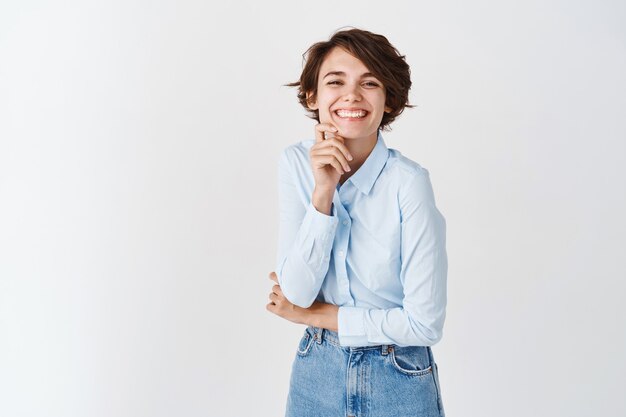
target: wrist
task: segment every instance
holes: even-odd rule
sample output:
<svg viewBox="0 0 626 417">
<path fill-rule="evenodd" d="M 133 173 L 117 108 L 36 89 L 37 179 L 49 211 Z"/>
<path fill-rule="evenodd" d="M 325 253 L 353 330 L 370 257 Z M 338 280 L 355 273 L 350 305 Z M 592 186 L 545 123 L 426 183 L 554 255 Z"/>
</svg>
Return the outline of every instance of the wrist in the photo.
<svg viewBox="0 0 626 417">
<path fill-rule="evenodd" d="M 335 189 L 336 191 L 336 186 L 320 186 L 319 184 L 315 184 L 314 187 L 313 194 L 315 195 L 316 193 L 320 195 L 321 196 L 330 196 L 332 199 L 332 194 L 333 196 Z"/>
<path fill-rule="evenodd" d="M 313 191 L 312 196 L 312 203 L 315 208 L 320 212 L 325 214 L 330 215 L 331 212 L 332 202 L 335 190 L 333 189 L 320 188 L 316 186 Z"/>
<path fill-rule="evenodd" d="M 308 310 L 308 313 L 305 319 L 305 324 L 315 327 L 329 329 L 327 330 L 338 331 L 338 311 L 339 307 L 333 304 L 324 303 L 316 301 Z"/>
</svg>

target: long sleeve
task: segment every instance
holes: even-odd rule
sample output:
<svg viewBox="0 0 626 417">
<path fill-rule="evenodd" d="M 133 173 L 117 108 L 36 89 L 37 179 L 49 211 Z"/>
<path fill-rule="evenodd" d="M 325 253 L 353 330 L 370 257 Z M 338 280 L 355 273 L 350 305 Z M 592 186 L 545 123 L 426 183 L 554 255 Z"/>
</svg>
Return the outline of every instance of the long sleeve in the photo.
<svg viewBox="0 0 626 417">
<path fill-rule="evenodd" d="M 436 344 L 442 336 L 447 300 L 447 284 L 446 223 L 444 218 L 436 207 L 428 171 L 424 169 L 419 172 L 401 189 L 398 196 L 402 220 L 401 229 L 401 263 L 400 278 L 404 291 L 402 307 L 383 309 L 377 309 L 341 306 L 338 313 L 338 332 L 341 346 L 361 346 L 371 344 L 396 344 L 400 346 L 430 346 Z"/>
<path fill-rule="evenodd" d="M 279 232 L 276 271 L 281 288 L 286 298 L 295 305 L 307 308 L 315 301 L 329 267 L 329 260 L 338 223 L 337 218 L 320 212 L 315 208 L 310 200 L 311 196 L 307 193 L 290 165 L 289 147 L 281 153 L 279 161 L 278 186 L 279 196 Z"/>
</svg>

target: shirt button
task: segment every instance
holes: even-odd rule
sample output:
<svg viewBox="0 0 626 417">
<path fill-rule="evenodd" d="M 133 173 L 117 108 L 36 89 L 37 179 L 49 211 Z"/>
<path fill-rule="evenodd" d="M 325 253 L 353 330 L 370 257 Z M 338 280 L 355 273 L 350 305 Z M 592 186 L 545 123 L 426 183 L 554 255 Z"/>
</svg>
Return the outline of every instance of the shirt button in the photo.
<svg viewBox="0 0 626 417">
<path fill-rule="evenodd" d="M 348 225 L 349 223 L 349 221 L 347 220 L 343 220 L 343 225 Z"/>
<path fill-rule="evenodd" d="M 341 249 L 338 253 L 339 256 L 342 257 L 344 256 L 344 251 L 342 250 Z"/>
</svg>

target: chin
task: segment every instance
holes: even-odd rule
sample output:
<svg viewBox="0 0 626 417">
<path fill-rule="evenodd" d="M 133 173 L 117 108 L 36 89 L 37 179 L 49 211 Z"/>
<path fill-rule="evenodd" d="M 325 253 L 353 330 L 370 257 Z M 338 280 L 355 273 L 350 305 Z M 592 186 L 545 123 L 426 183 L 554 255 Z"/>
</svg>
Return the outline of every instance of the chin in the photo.
<svg viewBox="0 0 626 417">
<path fill-rule="evenodd" d="M 366 131 L 354 129 L 344 128 L 338 127 L 338 131 L 337 133 L 341 136 L 346 139 L 357 139 L 364 138 L 368 137 L 372 135 L 377 135 L 377 129 L 370 131 Z"/>
</svg>

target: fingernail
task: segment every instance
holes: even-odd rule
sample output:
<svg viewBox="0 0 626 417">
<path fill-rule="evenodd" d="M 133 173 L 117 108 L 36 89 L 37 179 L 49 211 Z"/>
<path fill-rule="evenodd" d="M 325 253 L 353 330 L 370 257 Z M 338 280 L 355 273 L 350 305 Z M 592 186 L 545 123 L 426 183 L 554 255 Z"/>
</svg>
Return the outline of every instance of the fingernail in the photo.
<svg viewBox="0 0 626 417">
<path fill-rule="evenodd" d="M 333 127 L 330 129 L 334 132 L 337 132 L 338 131 L 337 128 Z"/>
<path fill-rule="evenodd" d="M 348 159 L 350 160 L 354 160 L 353 159 L 352 155 L 348 155 Z"/>
</svg>

